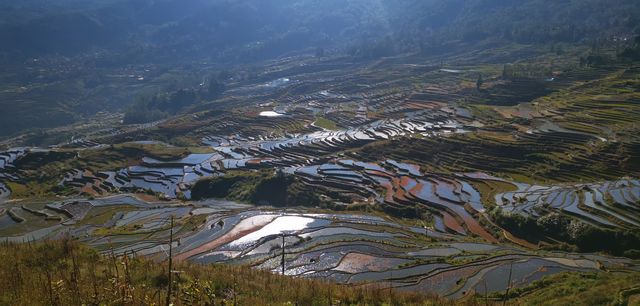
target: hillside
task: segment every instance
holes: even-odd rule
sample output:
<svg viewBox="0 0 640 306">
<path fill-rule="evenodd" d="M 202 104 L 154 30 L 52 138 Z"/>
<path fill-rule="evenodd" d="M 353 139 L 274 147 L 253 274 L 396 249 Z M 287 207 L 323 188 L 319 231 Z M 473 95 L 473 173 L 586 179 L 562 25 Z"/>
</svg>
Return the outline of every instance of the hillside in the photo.
<svg viewBox="0 0 640 306">
<path fill-rule="evenodd" d="M 4 260 L 0 264 L 0 305 L 69 305 L 73 304 L 128 305 L 162 305 L 166 302 L 168 283 L 168 265 L 133 255 L 114 257 L 107 252 L 102 254 L 68 239 L 54 242 L 0 245 L 0 254 Z M 455 305 L 455 304 L 441 298 L 397 291 L 382 287 L 350 287 L 332 284 L 318 280 L 311 280 L 281 276 L 240 266 L 215 265 L 207 266 L 179 263 L 173 266 L 171 303 L 175 305 Z M 640 274 L 607 274 L 567 273 L 543 279 L 527 288 L 511 291 L 509 304 L 516 303 L 520 305 L 552 305 L 565 304 L 568 300 L 580 304 L 634 303 L 638 296 L 637 278 Z M 496 295 L 488 299 L 472 297 L 456 305 L 501 305 L 502 298 Z"/>
<path fill-rule="evenodd" d="M 0 305 L 244 305 L 637 305 L 640 299 L 640 4 L 637 0 L 191 0 L 5 0 L 0 3 L 0 256 Z"/>
<path fill-rule="evenodd" d="M 0 264 L 0 305 L 79 305 L 84 304 L 115 305 L 165 305 L 168 283 L 168 266 L 166 262 L 160 264 L 145 258 L 134 256 L 129 257 L 102 255 L 73 241 L 63 241 L 25 244 L 1 244 L 0 254 L 4 260 Z M 221 265 L 207 266 L 179 263 L 173 267 L 171 304 L 176 305 L 336 305 L 445 305 L 450 303 L 443 299 L 393 291 L 383 288 L 362 288 L 341 286 L 317 280 L 299 279 L 281 276 L 245 267 Z"/>
<path fill-rule="evenodd" d="M 510 62 L 535 56 L 531 49 L 544 48 L 559 51 L 574 46 L 592 46 L 604 43 L 624 48 L 631 40 L 638 25 L 639 3 L 629 0 L 605 1 L 601 0 L 550 2 L 540 0 L 514 1 L 477 0 L 471 1 L 365 1 L 361 0 L 331 1 L 305 0 L 296 2 L 243 0 L 190 1 L 188 5 L 176 0 L 136 1 L 115 0 L 78 2 L 12 1 L 1 4 L 4 16 L 0 25 L 0 63 L 4 66 L 0 79 L 4 82 L 0 94 L 1 123 L 0 138 L 26 129 L 25 121 L 39 123 L 31 128 L 49 128 L 71 123 L 101 111 L 124 111 L 140 96 L 192 88 L 222 71 L 239 70 L 247 79 L 258 74 L 263 61 L 290 56 L 347 56 L 356 61 L 370 61 L 382 57 L 415 52 L 443 61 L 480 49 L 502 55 L 478 58 L 482 62 Z M 35 107 L 16 110 L 10 108 L 13 101 L 26 101 Z M 74 92 L 59 92 L 58 84 L 74 84 Z"/>
<path fill-rule="evenodd" d="M 72 1 L 46 5 L 37 1 L 23 3 L 19 2 L 3 4 L 13 17 L 23 14 L 27 17 L 17 20 L 5 19 L 4 25 L 0 25 L 0 37 L 4 51 L 20 52 L 28 56 L 40 56 L 54 54 L 77 55 L 93 49 L 101 49 L 139 55 L 129 60 L 142 61 L 178 61 L 236 57 L 245 61 L 249 58 L 267 59 L 313 47 L 331 48 L 348 46 L 352 42 L 390 38 L 400 49 L 408 47 L 402 44 L 412 43 L 414 47 L 433 48 L 455 41 L 468 45 L 487 39 L 499 39 L 521 43 L 580 42 L 632 34 L 638 23 L 637 11 L 640 7 L 636 1 L 625 0 L 605 1 L 600 0 L 549 2 L 540 0 L 514 1 L 497 0 L 449 1 L 434 0 L 428 1 L 322 1 L 312 0 L 298 1 L 294 4 L 275 0 L 263 1 L 248 0 L 236 1 L 192 1 L 187 5 L 175 0 L 139 1 L 89 1 L 81 5 Z"/>
</svg>

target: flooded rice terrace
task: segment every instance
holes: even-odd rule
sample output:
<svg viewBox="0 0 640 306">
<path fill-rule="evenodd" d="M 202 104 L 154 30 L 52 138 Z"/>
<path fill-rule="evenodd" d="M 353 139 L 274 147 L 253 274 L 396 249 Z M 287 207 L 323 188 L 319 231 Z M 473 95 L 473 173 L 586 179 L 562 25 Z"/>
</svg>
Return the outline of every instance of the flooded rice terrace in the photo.
<svg viewBox="0 0 640 306">
<path fill-rule="evenodd" d="M 69 235 L 105 253 L 143 255 L 158 261 L 167 259 L 171 247 L 176 260 L 206 264 L 215 263 L 240 264 L 297 277 L 320 278 L 351 285 L 383 285 L 405 290 L 434 293 L 455 299 L 474 293 L 487 294 L 504 291 L 508 286 L 506 275 L 512 275 L 512 286 L 523 287 L 545 276 L 568 271 L 639 270 L 640 266 L 632 260 L 598 255 L 534 250 L 503 232 L 497 234 L 487 222 L 487 206 L 498 207 L 507 212 L 536 218 L 553 211 L 567 214 L 589 224 L 621 230 L 638 228 L 637 204 L 640 199 L 640 181 L 628 178 L 612 181 L 544 186 L 527 184 L 480 173 L 429 173 L 417 165 L 392 159 L 364 161 L 338 153 L 376 141 L 404 137 L 437 137 L 454 133 L 466 133 L 474 128 L 437 109 L 407 112 L 403 118 L 380 120 L 335 131 L 323 129 L 308 133 L 279 136 L 252 135 L 204 136 L 201 143 L 210 148 L 210 153 L 192 154 L 170 161 L 144 157 L 133 165 L 113 171 L 69 170 L 60 181 L 57 188 L 74 190 L 83 197 L 46 201 L 10 200 L 10 183 L 20 181 L 20 172 L 13 169 L 15 161 L 37 149 L 16 149 L 0 153 L 0 240 L 19 242 L 58 238 Z M 191 188 L 199 179 L 226 175 L 228 170 L 278 169 L 297 178 L 302 184 L 327 197 L 337 194 L 359 203 L 377 204 L 385 212 L 373 214 L 328 212 L 312 208 L 283 209 L 263 208 L 221 200 L 191 201 Z M 410 216 L 419 210 L 429 212 L 429 222 L 403 221 L 386 216 Z M 505 190 L 486 198 L 486 188 L 501 183 Z M 259 113 L 266 117 L 290 116 L 276 110 Z M 159 198 L 142 196 L 140 191 L 153 191 Z M 169 237 L 173 231 L 175 238 L 170 246 Z"/>
<path fill-rule="evenodd" d="M 119 195 L 95 200 L 79 199 L 46 204 L 52 215 L 62 218 L 55 224 L 38 224 L 43 228 L 28 230 L 18 235 L 3 238 L 12 241 L 25 241 L 54 238 L 70 235 L 106 253 L 146 255 L 155 260 L 164 260 L 168 256 L 170 231 L 174 232 L 173 253 L 178 261 L 189 261 L 206 264 L 213 263 L 243 264 L 278 273 L 300 277 L 329 279 L 340 283 L 360 285 L 378 283 L 400 289 L 436 293 L 452 298 L 460 298 L 472 292 L 488 293 L 506 290 L 507 284 L 505 276 L 512 270 L 514 286 L 522 287 L 544 276 L 565 271 L 595 271 L 599 269 L 639 269 L 631 260 L 588 254 L 533 252 L 513 246 L 501 246 L 484 242 L 470 241 L 463 236 L 437 232 L 427 228 L 401 224 L 388 218 L 370 215 L 316 212 L 311 213 L 296 209 L 288 210 L 259 209 L 233 202 L 212 200 L 182 204 L 175 202 L 146 202 L 131 195 Z M 15 224 L 14 219 L 3 217 L 0 221 L 0 228 Z M 19 212 L 33 223 L 33 214 Z M 170 228 L 170 217 L 175 217 L 175 226 Z"/>
<path fill-rule="evenodd" d="M 466 131 L 463 125 L 437 112 L 414 112 L 405 119 L 389 120 L 380 120 L 357 128 L 335 131 L 319 131 L 307 134 L 295 134 L 284 137 L 271 138 L 260 136 L 250 139 L 237 136 L 228 137 L 208 136 L 201 141 L 214 149 L 215 153 L 203 154 L 192 154 L 180 160 L 166 161 L 144 158 L 141 164 L 116 171 L 106 171 L 93 174 L 82 169 L 75 169 L 67 173 L 60 183 L 61 186 L 70 186 L 91 194 L 107 194 L 116 190 L 126 191 L 137 189 L 151 190 L 168 198 L 180 198 L 191 199 L 190 188 L 199 178 L 223 175 L 226 170 L 237 169 L 280 168 L 287 172 L 294 172 L 297 167 L 315 163 L 326 155 L 350 148 L 357 147 L 376 140 L 387 139 L 418 133 L 426 138 L 445 133 L 462 133 Z"/>
</svg>

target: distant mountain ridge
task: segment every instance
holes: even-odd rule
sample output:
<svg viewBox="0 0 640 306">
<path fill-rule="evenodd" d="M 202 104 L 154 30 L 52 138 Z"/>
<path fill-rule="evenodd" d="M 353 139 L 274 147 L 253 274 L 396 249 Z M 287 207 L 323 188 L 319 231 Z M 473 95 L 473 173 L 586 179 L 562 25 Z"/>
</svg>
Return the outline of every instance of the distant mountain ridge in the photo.
<svg viewBox="0 0 640 306">
<path fill-rule="evenodd" d="M 347 1 L 354 4 L 345 6 L 339 5 L 342 1 L 303 1 L 295 2 L 275 0 L 215 1 L 180 1 L 172 0 L 158 1 L 131 0 L 127 1 L 113 1 L 109 5 L 97 4 L 93 9 L 73 10 L 67 7 L 43 13 L 27 20 L 0 25 L 0 50 L 9 53 L 37 56 L 56 54 L 71 56 L 98 49 L 125 53 L 129 49 L 164 50 L 168 53 L 179 53 L 182 58 L 220 57 L 239 49 L 245 51 L 242 55 L 265 53 L 257 57 L 266 58 L 309 47 L 329 45 L 342 37 L 353 38 L 373 26 L 367 19 L 366 12 L 361 9 L 366 1 Z M 14 9 L 13 18 L 21 13 L 28 14 L 33 12 L 24 6 Z M 353 5 L 361 7 L 357 10 L 348 8 Z"/>
<path fill-rule="evenodd" d="M 550 41 L 576 42 L 603 36 L 630 34 L 637 27 L 640 14 L 640 2 L 631 0 L 606 0 L 564 1 L 532 0 L 519 1 L 505 0 L 379 0 L 375 1 L 355 0 L 310 0 L 294 1 L 272 0 L 220 0 L 214 1 L 140 0 L 82 1 L 68 0 L 46 5 L 47 1 L 32 0 L 23 3 L 14 1 L 5 4 L 4 21 L 0 26 L 0 52 L 40 56 L 51 54 L 75 55 L 98 49 L 119 52 L 135 49 L 162 54 L 162 59 L 179 54 L 183 58 L 221 58 L 228 60 L 238 56 L 264 59 L 314 47 L 345 47 L 354 43 L 390 37 L 400 51 L 444 43 L 448 40 L 462 40 L 470 42 L 491 38 L 496 38 L 524 43 L 542 43 Z"/>
<path fill-rule="evenodd" d="M 242 67 L 245 75 L 255 75 L 264 61 L 295 55 L 346 56 L 355 61 L 365 61 L 402 54 L 418 54 L 427 58 L 435 56 L 450 57 L 459 54 L 515 46 L 524 53 L 494 52 L 495 59 L 482 57 L 473 61 L 490 61 L 501 64 L 529 56 L 528 49 L 557 50 L 556 44 L 595 46 L 600 42 L 611 45 L 623 40 L 631 41 L 640 31 L 640 1 L 629 0 L 314 0 L 5 0 L 0 3 L 0 107 L 0 135 L 7 136 L 29 128 L 40 129 L 67 124 L 102 110 L 123 111 L 141 94 L 166 93 L 195 86 L 220 70 Z"/>
</svg>

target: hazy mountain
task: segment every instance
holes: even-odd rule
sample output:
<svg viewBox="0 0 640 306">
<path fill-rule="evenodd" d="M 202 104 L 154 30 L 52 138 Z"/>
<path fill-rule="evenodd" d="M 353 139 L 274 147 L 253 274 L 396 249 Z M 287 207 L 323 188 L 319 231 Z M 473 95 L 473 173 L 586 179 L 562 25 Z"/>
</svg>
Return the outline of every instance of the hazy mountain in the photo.
<svg viewBox="0 0 640 306">
<path fill-rule="evenodd" d="M 272 0 L 200 0 L 184 1 L 170 0 L 70 1 L 33 1 L 5 3 L 3 24 L 0 28 L 1 51 L 36 56 L 52 54 L 76 55 L 90 50 L 101 49 L 122 52 L 135 48 L 167 57 L 176 56 L 183 58 L 227 58 L 241 50 L 243 57 L 267 58 L 311 47 L 340 47 L 369 39 L 379 39 L 390 35 L 404 43 L 398 47 L 405 48 L 442 43 L 448 40 L 475 41 L 490 38 L 497 38 L 525 43 L 538 43 L 550 41 L 578 41 L 606 35 L 617 35 L 631 32 L 638 22 L 637 13 L 640 3 L 630 0 L 548 1 L 534 0 L 520 1 L 498 0 L 447 1 L 437 0 L 370 1 L 360 0 L 308 0 L 294 1 Z"/>
<path fill-rule="evenodd" d="M 5 52 L 35 56 L 52 54 L 75 55 L 88 51 L 98 49 L 121 52 L 137 47 L 147 53 L 161 50 L 160 54 L 174 56 L 177 52 L 181 58 L 202 57 L 224 57 L 226 53 L 233 53 L 231 49 L 239 49 L 256 57 L 265 58 L 310 47 L 338 45 L 356 38 L 379 35 L 382 29 L 379 17 L 380 4 L 373 5 L 367 1 L 290 1 L 274 0 L 258 1 L 254 0 L 240 1 L 154 1 L 113 1 L 107 4 L 96 1 L 93 6 L 82 9 L 65 7 L 64 3 L 51 7 L 50 12 L 36 2 L 11 6 L 11 16 L 22 14 L 30 17 L 7 22 L 0 28 L 1 49 Z"/>
<path fill-rule="evenodd" d="M 164 81 L 155 83 L 151 89 L 133 85 L 125 90 L 122 86 L 105 79 L 106 75 L 130 75 L 154 67 L 158 73 L 185 68 L 192 64 L 204 62 L 228 66 L 251 63 L 300 53 L 313 54 L 319 50 L 328 55 L 347 55 L 364 60 L 403 53 L 415 52 L 430 55 L 516 44 L 546 45 L 558 42 L 589 45 L 599 40 L 615 37 L 631 38 L 639 23 L 640 2 L 633 0 L 565 0 L 561 1 L 529 0 L 520 1 L 506 0 L 290 0 L 76 0 L 54 1 L 40 0 L 12 1 L 0 3 L 0 62 L 4 68 L 0 78 L 9 89 L 0 98 L 0 107 L 17 99 L 27 100 L 54 113 L 56 124 L 72 121 L 78 109 L 87 114 L 103 109 L 118 110 L 130 103 L 140 90 L 155 91 L 181 83 L 178 79 L 202 77 L 175 71 Z M 21 129 L 24 117 L 15 113 L 4 119 L 1 134 L 8 134 Z M 56 82 L 72 82 L 78 90 L 64 95 L 48 94 L 46 88 L 59 88 Z M 42 120 L 40 127 L 49 127 L 48 120 Z M 37 87 L 38 94 L 33 94 L 32 87 Z"/>
</svg>

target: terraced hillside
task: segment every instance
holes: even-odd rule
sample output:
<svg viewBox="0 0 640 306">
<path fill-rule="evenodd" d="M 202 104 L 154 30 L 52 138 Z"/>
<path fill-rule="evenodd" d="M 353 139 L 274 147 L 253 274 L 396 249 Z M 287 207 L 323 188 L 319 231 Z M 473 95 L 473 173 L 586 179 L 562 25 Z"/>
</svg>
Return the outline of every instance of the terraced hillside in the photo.
<svg viewBox="0 0 640 306">
<path fill-rule="evenodd" d="M 362 286 L 369 284 L 382 284 L 405 291 L 429 292 L 453 299 L 468 298 L 475 294 L 483 295 L 500 294 L 508 287 L 525 288 L 542 277 L 563 272 L 578 272 L 593 273 L 601 270 L 638 271 L 638 265 L 630 260 L 599 255 L 534 251 L 515 246 L 506 246 L 470 241 L 463 236 L 406 224 L 385 217 L 357 214 L 344 214 L 324 211 L 278 210 L 258 210 L 246 205 L 220 201 L 202 201 L 184 205 L 174 202 L 146 202 L 132 196 L 123 195 L 93 200 L 67 200 L 46 205 L 37 203 L 11 204 L 13 213 L 11 221 L 3 221 L 2 233 L 14 232 L 7 240 L 16 242 L 35 239 L 39 240 L 70 235 L 106 254 L 120 254 L 133 253 L 157 260 L 167 259 L 169 235 L 174 235 L 173 253 L 177 262 L 186 261 L 203 264 L 223 262 L 241 264 L 288 275 L 327 279 L 340 283 Z M 513 270 L 512 283 L 505 282 L 504 275 Z M 11 225 L 19 214 L 25 217 L 18 225 Z M 169 215 L 175 219 L 174 227 L 170 226 Z M 53 219 L 53 214 L 59 219 L 54 223 L 46 223 Z"/>
<path fill-rule="evenodd" d="M 357 156 L 364 159 L 377 159 L 388 157 L 403 160 L 409 160 L 440 171 L 480 171 L 496 173 L 500 172 L 505 176 L 523 180 L 568 182 L 595 181 L 602 179 L 614 179 L 626 176 L 637 176 L 640 170 L 638 143 L 638 99 L 637 84 L 638 72 L 636 68 L 623 68 L 593 80 L 570 81 L 573 85 L 516 107 L 484 107 L 476 111 L 477 116 L 489 118 L 486 127 L 473 133 L 437 139 L 402 139 L 388 143 L 371 144 L 358 152 Z M 585 70 L 583 74 L 591 73 Z"/>
<path fill-rule="evenodd" d="M 97 254 L 94 250 L 69 240 L 32 244 L 11 244 L 3 243 L 0 247 L 0 255 L 9 260 L 2 262 L 0 289 L 0 302 L 4 304 L 21 305 L 37 305 L 91 303 L 125 303 L 129 305 L 166 304 L 168 294 L 166 289 L 168 281 L 163 274 L 167 267 L 142 257 L 123 257 L 122 267 L 114 268 L 114 256 Z M 172 289 L 175 294 L 168 299 L 173 305 L 216 304 L 224 303 L 265 305 L 296 303 L 310 305 L 323 305 L 329 300 L 335 303 L 364 304 L 401 303 L 407 305 L 448 305 L 453 303 L 437 297 L 395 291 L 348 287 L 317 280 L 303 280 L 274 275 L 266 271 L 227 265 L 206 266 L 182 263 L 173 266 L 182 272 L 173 279 L 177 282 Z M 58 279 L 53 285 L 42 284 L 41 279 L 47 277 Z M 283 288 L 296 288 L 295 292 Z"/>
<path fill-rule="evenodd" d="M 173 260 L 183 263 L 242 265 L 296 277 L 324 279 L 362 290 L 381 287 L 436 295 L 458 301 L 520 299 L 543 292 L 559 280 L 585 274 L 599 281 L 614 274 L 620 282 L 637 273 L 640 238 L 640 191 L 638 70 L 635 64 L 617 62 L 604 68 L 577 64 L 576 55 L 585 50 L 576 47 L 546 66 L 549 56 L 540 50 L 525 63 L 498 64 L 480 61 L 481 54 L 461 54 L 449 58 L 447 63 L 417 54 L 360 62 L 348 57 L 279 59 L 265 65 L 256 80 L 235 79 L 217 101 L 200 103 L 172 117 L 145 124 L 122 124 L 123 114 L 103 113 L 91 120 L 53 130 L 51 134 L 30 132 L 4 141 L 5 152 L 0 153 L 0 239 L 15 243 L 71 237 L 111 257 L 134 253 L 158 262 L 166 262 L 170 248 Z M 51 144 L 39 147 L 19 146 L 30 143 Z"/>
</svg>

